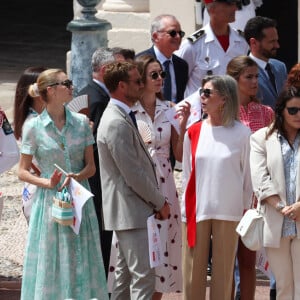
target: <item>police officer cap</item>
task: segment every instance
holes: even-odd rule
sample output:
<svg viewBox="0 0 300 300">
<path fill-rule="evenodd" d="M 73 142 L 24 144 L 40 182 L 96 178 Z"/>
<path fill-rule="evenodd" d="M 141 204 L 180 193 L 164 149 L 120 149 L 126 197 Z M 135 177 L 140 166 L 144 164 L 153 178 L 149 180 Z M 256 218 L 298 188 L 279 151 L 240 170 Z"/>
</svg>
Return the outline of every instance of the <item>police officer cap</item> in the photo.
<svg viewBox="0 0 300 300">
<path fill-rule="evenodd" d="M 204 0 L 204 3 L 207 4 L 215 2 L 221 2 L 230 4 L 233 3 L 237 3 L 241 1 L 239 0 Z"/>
</svg>

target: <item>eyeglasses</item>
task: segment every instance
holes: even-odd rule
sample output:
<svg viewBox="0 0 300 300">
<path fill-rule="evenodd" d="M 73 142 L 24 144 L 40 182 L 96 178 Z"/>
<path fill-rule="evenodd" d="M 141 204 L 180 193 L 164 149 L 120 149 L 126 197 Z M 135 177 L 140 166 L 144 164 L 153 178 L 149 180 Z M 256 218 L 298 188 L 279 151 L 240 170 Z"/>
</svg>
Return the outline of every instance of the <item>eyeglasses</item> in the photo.
<svg viewBox="0 0 300 300">
<path fill-rule="evenodd" d="M 48 86 L 53 86 L 62 85 L 68 88 L 69 90 L 73 85 L 72 80 L 67 79 L 67 80 L 60 82 L 55 83 Z"/>
<path fill-rule="evenodd" d="M 161 71 L 157 72 L 158 71 L 154 71 L 150 73 L 150 76 L 152 80 L 157 80 L 159 77 L 160 75 L 160 78 L 164 79 L 166 77 L 166 73 L 165 71 Z"/>
<path fill-rule="evenodd" d="M 286 107 L 287 111 L 288 111 L 289 115 L 295 115 L 299 112 L 297 111 L 300 111 L 300 108 L 296 107 Z"/>
<path fill-rule="evenodd" d="M 177 33 L 180 37 L 181 38 L 183 38 L 185 36 L 185 32 L 180 30 L 180 31 L 173 30 L 165 31 L 162 30 L 157 32 L 164 32 L 168 34 L 173 38 L 176 37 Z"/>
<path fill-rule="evenodd" d="M 202 93 L 206 98 L 208 98 L 212 95 L 210 94 L 213 94 L 213 89 L 209 89 L 209 88 L 204 89 L 200 88 L 199 93 L 201 97 Z"/>
</svg>

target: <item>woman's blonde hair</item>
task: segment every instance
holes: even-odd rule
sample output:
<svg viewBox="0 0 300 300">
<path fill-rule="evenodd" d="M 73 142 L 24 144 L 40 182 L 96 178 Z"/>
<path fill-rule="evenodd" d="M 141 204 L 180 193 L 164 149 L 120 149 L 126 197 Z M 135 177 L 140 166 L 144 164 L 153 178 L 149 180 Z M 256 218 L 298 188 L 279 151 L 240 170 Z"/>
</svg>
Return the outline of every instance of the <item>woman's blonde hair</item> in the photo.
<svg viewBox="0 0 300 300">
<path fill-rule="evenodd" d="M 206 76 L 202 81 L 202 88 L 208 82 L 212 82 L 213 88 L 217 91 L 220 96 L 224 97 L 225 100 L 224 107 L 221 113 L 222 115 L 222 125 L 226 127 L 233 126 L 235 120 L 239 120 L 238 114 L 239 112 L 239 105 L 238 92 L 236 80 L 232 77 L 228 75 L 214 75 L 210 76 Z"/>
<path fill-rule="evenodd" d="M 36 83 L 30 85 L 28 89 L 28 93 L 31 97 L 35 97 L 39 95 L 46 103 L 47 101 L 47 87 L 54 85 L 58 82 L 58 75 L 65 72 L 61 69 L 49 69 L 44 71 L 38 76 L 37 81 Z"/>
</svg>

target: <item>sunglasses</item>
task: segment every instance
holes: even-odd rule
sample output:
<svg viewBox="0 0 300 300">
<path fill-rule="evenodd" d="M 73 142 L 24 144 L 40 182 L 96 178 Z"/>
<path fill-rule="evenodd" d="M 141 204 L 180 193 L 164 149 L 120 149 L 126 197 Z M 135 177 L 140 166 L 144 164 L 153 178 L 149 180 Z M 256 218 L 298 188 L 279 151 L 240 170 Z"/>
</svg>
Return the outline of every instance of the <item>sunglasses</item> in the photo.
<svg viewBox="0 0 300 300">
<path fill-rule="evenodd" d="M 154 71 L 152 72 L 151 72 L 150 76 L 152 80 L 157 80 L 159 77 L 163 79 L 166 77 L 166 73 L 165 71 L 161 71 L 157 72 L 158 71 Z"/>
<path fill-rule="evenodd" d="M 67 79 L 67 80 L 60 82 L 49 85 L 49 86 L 53 86 L 62 85 L 68 88 L 69 90 L 73 85 L 72 80 Z"/>
<path fill-rule="evenodd" d="M 208 98 L 213 94 L 213 90 L 211 89 L 205 88 L 207 89 L 200 88 L 199 93 L 201 97 L 202 93 L 206 98 Z"/>
<path fill-rule="evenodd" d="M 173 38 L 176 37 L 177 33 L 180 37 L 181 38 L 183 38 L 185 36 L 185 32 L 180 30 L 181 31 L 172 30 L 168 30 L 170 31 L 157 31 L 160 32 L 164 32 L 168 34 Z"/>
<path fill-rule="evenodd" d="M 297 111 L 300 111 L 300 108 L 296 107 L 286 107 L 287 111 L 288 111 L 289 115 L 295 115 L 299 112 Z"/>
</svg>

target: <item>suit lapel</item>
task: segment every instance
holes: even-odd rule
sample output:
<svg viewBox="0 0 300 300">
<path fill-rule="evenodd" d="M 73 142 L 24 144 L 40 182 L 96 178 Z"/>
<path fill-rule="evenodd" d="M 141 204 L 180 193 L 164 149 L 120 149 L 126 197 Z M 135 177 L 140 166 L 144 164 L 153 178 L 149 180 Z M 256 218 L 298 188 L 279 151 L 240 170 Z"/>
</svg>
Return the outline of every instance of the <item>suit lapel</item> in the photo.
<svg viewBox="0 0 300 300">
<path fill-rule="evenodd" d="M 278 137 L 277 132 L 274 132 L 266 141 L 266 152 L 269 153 L 268 164 L 272 165 L 274 167 L 271 169 L 275 170 L 274 178 L 278 178 L 277 184 L 281 195 L 286 195 L 286 191 L 285 184 L 281 184 L 285 182 L 284 165 L 281 149 L 281 145 Z M 270 174 L 271 176 L 272 178 L 272 174 Z"/>
<path fill-rule="evenodd" d="M 262 84 L 267 86 L 269 91 L 270 91 L 274 98 L 275 99 L 277 98 L 277 94 L 268 77 L 264 70 L 260 67 L 259 68 L 259 76 L 260 76 L 262 80 Z M 275 82 L 276 80 L 276 75 L 275 77 Z M 277 87 L 277 82 L 276 85 Z"/>
<path fill-rule="evenodd" d="M 110 106 L 120 114 L 130 125 L 133 128 L 134 132 L 138 138 L 141 145 L 144 151 L 148 157 L 152 164 L 152 166 L 155 173 L 155 168 L 151 157 L 143 141 L 141 136 L 140 135 L 138 130 L 133 123 L 129 115 L 120 107 L 116 105 L 109 103 L 109 107 Z"/>
</svg>

